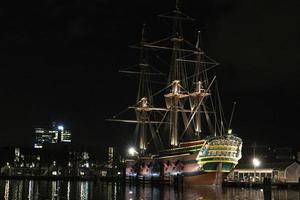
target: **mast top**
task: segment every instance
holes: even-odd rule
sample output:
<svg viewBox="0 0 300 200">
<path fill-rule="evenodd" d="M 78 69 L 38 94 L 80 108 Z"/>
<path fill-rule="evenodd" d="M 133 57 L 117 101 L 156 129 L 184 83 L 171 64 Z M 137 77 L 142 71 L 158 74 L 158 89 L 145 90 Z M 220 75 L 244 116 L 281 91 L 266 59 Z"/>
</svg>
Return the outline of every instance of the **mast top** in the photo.
<svg viewBox="0 0 300 200">
<path fill-rule="evenodd" d="M 145 42 L 145 38 L 144 37 L 146 24 L 143 24 L 142 26 L 141 39 L 141 43 L 144 43 Z"/>
<path fill-rule="evenodd" d="M 176 11 L 179 11 L 179 0 L 176 0 L 175 7 Z"/>
<path fill-rule="evenodd" d="M 201 37 L 201 32 L 199 29 L 197 36 L 196 48 L 199 49 L 200 49 Z"/>
</svg>

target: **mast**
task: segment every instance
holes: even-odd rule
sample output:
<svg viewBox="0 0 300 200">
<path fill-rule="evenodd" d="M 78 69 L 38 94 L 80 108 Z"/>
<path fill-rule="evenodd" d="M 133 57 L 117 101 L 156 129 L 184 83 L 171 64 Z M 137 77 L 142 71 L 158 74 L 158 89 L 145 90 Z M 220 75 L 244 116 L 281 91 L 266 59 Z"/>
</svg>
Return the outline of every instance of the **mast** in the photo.
<svg viewBox="0 0 300 200">
<path fill-rule="evenodd" d="M 178 110 L 183 108 L 181 103 L 181 99 L 189 96 L 185 94 L 181 91 L 188 86 L 184 81 L 182 81 L 183 87 L 181 85 L 181 81 L 186 79 L 185 67 L 183 62 L 179 62 L 176 60 L 182 57 L 183 53 L 180 49 L 182 49 L 183 44 L 182 18 L 180 17 L 181 13 L 179 9 L 179 0 L 176 0 L 175 10 L 173 12 L 173 36 L 171 40 L 173 45 L 172 56 L 169 75 L 169 84 L 171 84 L 171 91 L 164 95 L 167 107 L 170 111 L 169 118 L 170 123 L 169 134 L 169 144 L 172 148 L 178 146 Z"/>
<path fill-rule="evenodd" d="M 135 109 L 136 113 L 137 120 L 142 122 L 136 125 L 139 126 L 139 131 L 138 142 L 139 152 L 142 154 L 144 154 L 146 149 L 146 124 L 149 120 L 149 114 L 147 109 L 149 108 L 149 103 L 147 98 L 145 97 L 143 97 L 138 104 L 137 108 Z"/>
<path fill-rule="evenodd" d="M 169 91 L 164 95 L 166 106 L 168 112 L 169 132 L 169 137 L 168 146 L 174 147 L 178 146 L 179 133 L 181 135 L 181 139 L 186 130 L 189 132 L 193 132 L 193 128 L 189 126 L 188 117 L 187 112 L 183 112 L 185 109 L 185 103 L 187 98 L 190 98 L 187 66 L 187 62 L 196 63 L 197 72 L 195 77 L 199 77 L 202 69 L 199 63 L 202 62 L 202 57 L 204 53 L 199 47 L 199 45 L 194 45 L 184 39 L 183 34 L 182 22 L 186 20 L 194 20 L 179 10 L 179 0 L 176 0 L 175 9 L 171 13 L 160 15 L 160 17 L 168 19 L 172 21 L 173 28 L 171 37 L 155 42 L 144 44 L 145 47 L 161 50 L 171 50 L 170 70 L 168 77 L 168 85 Z M 195 90 L 192 94 L 193 102 L 190 109 L 190 112 L 195 112 L 194 109 L 198 109 L 195 122 L 196 122 L 195 129 L 197 133 L 201 133 L 201 111 L 198 105 L 205 96 L 209 95 L 202 86 L 203 80 L 198 78 L 194 79 L 196 86 Z M 185 58 L 192 55 L 197 55 L 196 59 L 190 60 Z M 177 130 L 184 128 L 185 131 L 182 133 Z M 169 42 L 169 46 L 164 45 L 165 42 Z M 198 40 L 200 40 L 200 36 L 198 36 Z"/>
<path fill-rule="evenodd" d="M 206 92 L 206 90 L 204 86 L 205 77 L 201 71 L 204 71 L 205 67 L 201 65 L 203 65 L 202 60 L 203 60 L 202 56 L 204 55 L 200 47 L 201 40 L 200 36 L 201 32 L 199 31 L 198 30 L 196 46 L 197 50 L 196 55 L 196 61 L 195 74 L 199 74 L 198 75 L 194 77 L 194 81 L 195 87 L 194 92 L 190 94 L 191 105 L 191 109 L 194 110 L 198 107 L 196 111 L 194 119 L 194 127 L 196 135 L 199 137 L 201 132 L 202 132 L 201 115 L 201 111 L 204 110 L 201 105 L 197 106 L 199 105 L 197 104 L 202 104 L 203 100 L 206 96 L 210 95 L 210 93 Z"/>
<path fill-rule="evenodd" d="M 188 97 L 188 94 L 186 94 L 181 91 L 182 89 L 182 87 L 179 80 L 174 80 L 172 83 L 170 93 L 164 95 L 166 103 L 166 106 L 170 113 L 170 138 L 170 145 L 173 146 L 178 146 L 178 114 L 179 110 L 182 110 L 183 108 L 180 103 L 181 99 Z"/>
<path fill-rule="evenodd" d="M 182 22 L 187 20 L 189 21 L 194 20 L 179 10 L 179 0 L 176 0 L 176 5 L 174 11 L 159 16 L 166 19 L 171 20 L 173 26 L 172 35 L 157 41 L 151 42 L 146 42 L 144 36 L 145 26 L 143 26 L 141 37 L 141 41 L 138 47 L 140 50 L 139 72 L 123 71 L 124 73 L 139 74 L 139 86 L 136 104 L 127 108 L 134 109 L 136 116 L 136 120 L 122 120 L 120 121 L 131 123 L 137 123 L 136 128 L 136 133 L 138 136 L 137 146 L 141 155 L 145 154 L 147 146 L 152 142 L 157 150 L 161 149 L 162 142 L 167 143 L 166 147 L 177 147 L 180 141 L 187 131 L 189 139 L 196 139 L 194 133 L 199 136 L 206 126 L 201 123 L 204 119 L 203 114 L 205 114 L 205 118 L 208 123 L 208 128 L 211 129 L 209 113 L 211 113 L 208 108 L 211 104 L 205 105 L 204 98 L 210 95 L 210 87 L 215 78 L 209 84 L 206 72 L 206 65 L 214 66 L 218 65 L 214 60 L 207 57 L 200 47 L 200 31 L 198 34 L 196 46 L 183 38 Z M 149 75 L 161 75 L 161 73 L 151 73 L 152 66 L 147 63 L 147 58 L 144 51 L 150 49 L 160 62 L 165 64 L 168 63 L 170 68 L 166 87 L 152 94 L 149 79 Z M 165 102 L 165 108 L 153 107 L 153 97 L 159 94 L 163 94 Z M 161 139 L 161 135 L 164 139 L 166 135 L 162 135 L 164 131 L 160 131 L 161 126 L 164 122 L 167 127 L 168 141 Z M 168 62 L 158 56 L 162 52 L 167 54 L 170 59 Z M 152 136 L 151 140 L 146 140 L 149 137 L 148 132 Z M 189 87 L 193 87 L 192 92 L 189 92 Z"/>
<path fill-rule="evenodd" d="M 210 93 L 206 92 L 206 91 L 203 86 L 203 82 L 199 80 L 195 83 L 196 85 L 194 92 L 190 94 L 191 100 L 191 109 L 193 110 L 197 109 L 195 115 L 195 131 L 198 136 L 202 132 L 201 119 L 201 115 L 203 98 L 210 95 Z M 198 110 L 197 108 L 198 105 Z"/>
<path fill-rule="evenodd" d="M 143 44 L 145 43 L 144 35 L 145 29 L 145 23 L 142 28 L 141 38 L 140 47 L 141 45 L 140 56 L 140 61 L 139 65 L 140 69 L 139 86 L 137 98 L 137 106 L 135 109 L 137 121 L 139 121 L 142 123 L 137 124 L 138 128 L 138 142 L 139 152 L 144 155 L 146 148 L 146 137 L 147 139 L 146 130 L 146 124 L 149 120 L 150 122 L 149 115 L 149 108 L 148 110 L 150 103 L 148 98 L 150 95 L 150 93 L 148 85 L 148 78 L 147 74 L 148 68 L 147 70 L 148 64 L 146 63 L 146 59 L 145 57 Z"/>
</svg>

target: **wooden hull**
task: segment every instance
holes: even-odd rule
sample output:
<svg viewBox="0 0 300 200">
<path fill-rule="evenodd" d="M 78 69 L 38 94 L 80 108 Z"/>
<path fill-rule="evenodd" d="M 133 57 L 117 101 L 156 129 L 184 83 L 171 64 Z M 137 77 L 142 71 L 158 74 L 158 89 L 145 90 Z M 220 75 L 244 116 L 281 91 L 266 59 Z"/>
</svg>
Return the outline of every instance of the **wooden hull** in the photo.
<svg viewBox="0 0 300 200">
<path fill-rule="evenodd" d="M 223 181 L 226 177 L 228 173 L 221 171 L 221 168 L 215 168 L 214 171 L 208 172 L 199 169 L 199 165 L 196 160 L 197 151 L 192 154 L 188 155 L 180 155 L 174 156 L 170 158 L 150 159 L 144 159 L 132 161 L 127 165 L 126 172 L 127 176 L 133 176 L 137 178 L 139 177 L 146 180 L 150 180 L 153 175 L 156 181 L 169 182 L 170 184 L 174 184 L 178 181 L 185 186 L 194 185 L 210 185 L 215 186 L 222 185 Z M 217 166 L 222 166 L 221 164 Z"/>
<path fill-rule="evenodd" d="M 204 173 L 196 175 L 186 176 L 183 177 L 183 184 L 184 186 L 188 186 L 195 185 L 193 186 L 200 185 L 206 185 L 217 186 L 221 186 L 223 181 L 226 177 L 228 174 L 229 173 L 217 172 L 207 172 L 209 173 Z"/>
</svg>

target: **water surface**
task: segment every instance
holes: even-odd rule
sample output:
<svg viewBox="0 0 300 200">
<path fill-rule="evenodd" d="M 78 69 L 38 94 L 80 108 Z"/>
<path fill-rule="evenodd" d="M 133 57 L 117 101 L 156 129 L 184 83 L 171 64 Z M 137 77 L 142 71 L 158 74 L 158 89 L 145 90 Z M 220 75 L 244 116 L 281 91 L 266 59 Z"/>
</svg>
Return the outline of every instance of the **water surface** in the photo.
<svg viewBox="0 0 300 200">
<path fill-rule="evenodd" d="M 117 200 L 121 199 L 128 200 L 175 200 L 180 199 L 184 200 L 188 199 L 197 200 L 259 200 L 268 199 L 264 197 L 264 191 L 261 189 L 237 188 L 224 188 L 202 187 L 193 187 L 183 188 L 183 190 L 177 190 L 172 187 L 166 186 L 152 186 L 148 185 L 142 186 L 122 186 L 116 183 L 86 182 L 54 181 L 40 181 L 18 180 L 8 180 L 4 181 L 0 181 L 0 200 L 80 200 Z M 300 190 L 294 189 L 272 189 L 272 199 L 277 200 L 300 200 Z"/>
</svg>

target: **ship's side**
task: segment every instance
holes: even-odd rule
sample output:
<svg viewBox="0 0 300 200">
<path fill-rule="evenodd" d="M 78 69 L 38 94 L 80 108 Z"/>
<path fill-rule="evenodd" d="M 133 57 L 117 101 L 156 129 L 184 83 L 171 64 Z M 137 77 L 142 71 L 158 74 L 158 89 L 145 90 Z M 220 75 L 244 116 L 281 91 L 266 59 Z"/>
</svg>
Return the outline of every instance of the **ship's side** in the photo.
<svg viewBox="0 0 300 200">
<path fill-rule="evenodd" d="M 163 180 L 167 180 L 172 184 L 174 180 L 178 177 L 182 178 L 184 185 L 221 185 L 223 181 L 227 176 L 227 175 L 236 165 L 241 157 L 241 151 L 242 143 L 239 137 L 229 135 L 219 137 L 214 137 L 207 140 L 198 140 L 191 142 L 181 143 L 179 147 L 163 151 L 158 155 L 147 157 L 142 157 L 127 163 L 127 176 L 132 177 L 143 177 L 152 179 L 154 178 Z"/>
<path fill-rule="evenodd" d="M 135 176 L 150 177 L 159 177 L 164 178 L 174 176 L 178 174 L 185 173 L 191 173 L 189 172 L 197 171 L 199 166 L 196 159 L 198 155 L 200 150 L 205 142 L 205 140 L 196 140 L 196 141 L 184 143 L 176 148 L 169 149 L 162 151 L 155 155 L 150 156 L 136 157 L 132 157 L 131 159 L 127 159 L 126 166 L 126 175 L 130 177 L 130 176 L 137 177 Z"/>
</svg>

